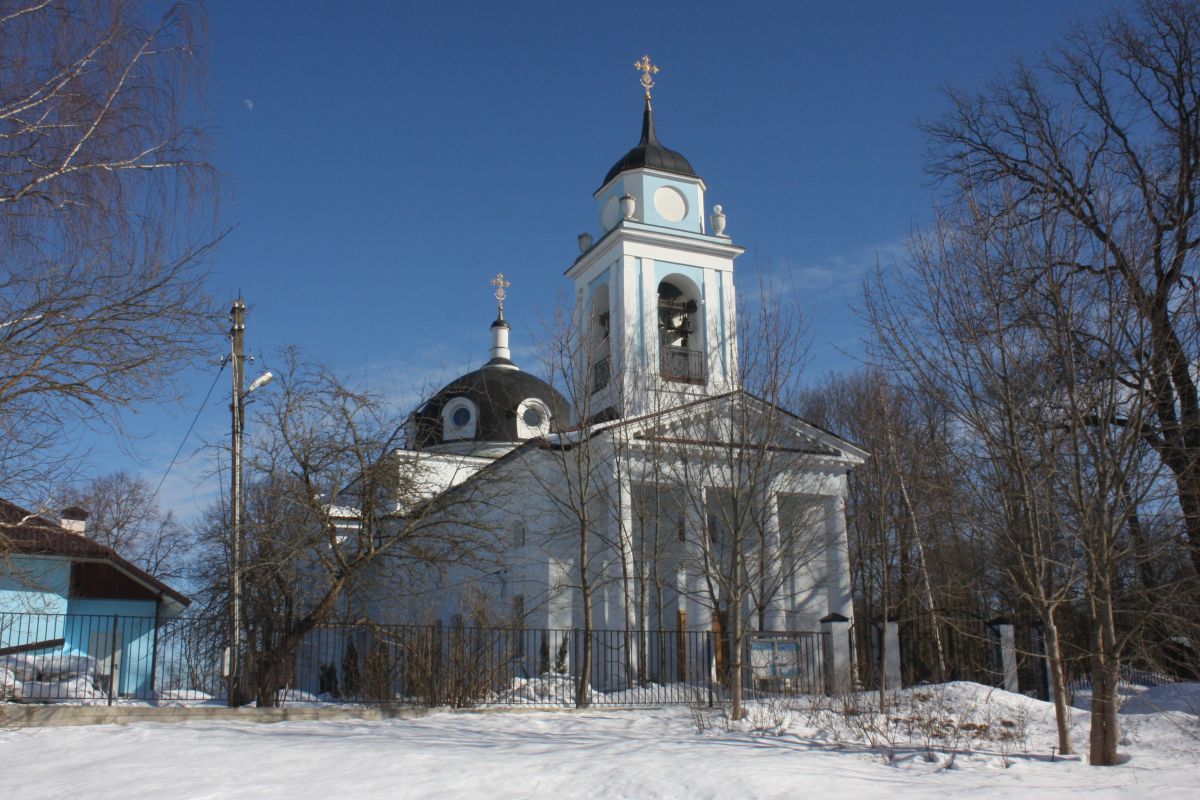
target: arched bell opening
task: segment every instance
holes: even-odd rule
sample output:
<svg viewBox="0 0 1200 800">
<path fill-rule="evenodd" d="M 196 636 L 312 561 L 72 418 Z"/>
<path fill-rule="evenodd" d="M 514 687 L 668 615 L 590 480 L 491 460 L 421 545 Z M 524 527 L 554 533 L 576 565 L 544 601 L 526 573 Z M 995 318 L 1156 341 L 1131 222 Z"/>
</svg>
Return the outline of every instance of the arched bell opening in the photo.
<svg viewBox="0 0 1200 800">
<path fill-rule="evenodd" d="M 602 284 L 593 293 L 591 305 L 591 319 L 588 357 L 591 373 L 592 393 L 598 392 L 608 386 L 611 374 L 610 362 L 611 338 L 611 312 L 608 284 Z"/>
<path fill-rule="evenodd" d="M 672 276 L 658 285 L 658 321 L 661 377 L 666 380 L 704 385 L 706 378 L 703 351 L 703 328 L 698 289 L 691 282 L 681 276 Z"/>
</svg>

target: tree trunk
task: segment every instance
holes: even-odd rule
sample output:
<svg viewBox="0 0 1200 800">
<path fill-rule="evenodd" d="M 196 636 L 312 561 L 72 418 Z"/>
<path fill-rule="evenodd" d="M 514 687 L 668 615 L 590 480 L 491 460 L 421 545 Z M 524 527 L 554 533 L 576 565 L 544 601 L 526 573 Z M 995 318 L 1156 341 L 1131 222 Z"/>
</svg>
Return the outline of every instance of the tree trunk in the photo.
<svg viewBox="0 0 1200 800">
<path fill-rule="evenodd" d="M 1069 725 L 1070 706 L 1067 700 L 1064 667 L 1062 660 L 1060 636 L 1053 609 L 1043 616 L 1045 631 L 1044 639 L 1051 682 L 1051 695 L 1055 710 L 1055 715 L 1058 738 L 1058 750 L 1063 755 L 1073 754 Z"/>
<path fill-rule="evenodd" d="M 731 706 L 730 715 L 733 720 L 740 720 L 744 717 L 743 678 L 743 669 L 742 654 L 744 634 L 743 628 L 744 623 L 740 597 L 735 601 L 731 598 L 729 618 L 730 624 L 727 633 L 729 644 L 729 675 L 728 680 Z"/>
<path fill-rule="evenodd" d="M 1112 611 L 1111 583 L 1103 574 L 1092 580 L 1091 667 L 1092 697 L 1089 760 L 1091 765 L 1106 766 L 1116 764 L 1119 733 L 1117 714 L 1117 688 L 1119 669 L 1115 623 Z"/>
<path fill-rule="evenodd" d="M 583 619 L 583 643 L 576 690 L 575 701 L 576 708 L 587 708 L 590 701 L 589 693 L 593 654 L 592 605 L 592 589 L 588 575 L 587 565 L 589 556 L 588 533 L 585 524 L 580 533 L 580 583 Z"/>
<path fill-rule="evenodd" d="M 1179 502 L 1183 515 L 1193 570 L 1200 577 L 1200 465 L 1197 465 L 1195 456 L 1188 452 L 1185 465 L 1178 469 L 1174 463 L 1167 461 L 1175 475 Z"/>
</svg>

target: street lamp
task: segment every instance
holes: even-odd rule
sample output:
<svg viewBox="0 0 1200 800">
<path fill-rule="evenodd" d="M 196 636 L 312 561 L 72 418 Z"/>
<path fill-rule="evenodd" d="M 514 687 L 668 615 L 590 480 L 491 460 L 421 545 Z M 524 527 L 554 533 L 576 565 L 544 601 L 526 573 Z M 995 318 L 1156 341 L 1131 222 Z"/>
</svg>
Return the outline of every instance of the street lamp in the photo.
<svg viewBox="0 0 1200 800">
<path fill-rule="evenodd" d="M 234 708 L 241 702 L 244 660 L 242 656 L 242 521 L 243 511 L 242 488 L 242 451 L 244 427 L 244 410 L 249 394 L 272 381 L 273 375 L 269 370 L 252 382 L 248 388 L 244 389 L 244 357 L 245 305 L 240 296 L 233 305 L 230 315 L 232 320 L 231 335 L 232 350 L 230 360 L 233 378 L 231 407 L 232 425 L 231 468 L 231 581 L 230 644 L 227 658 L 228 694 L 227 703 Z"/>
</svg>

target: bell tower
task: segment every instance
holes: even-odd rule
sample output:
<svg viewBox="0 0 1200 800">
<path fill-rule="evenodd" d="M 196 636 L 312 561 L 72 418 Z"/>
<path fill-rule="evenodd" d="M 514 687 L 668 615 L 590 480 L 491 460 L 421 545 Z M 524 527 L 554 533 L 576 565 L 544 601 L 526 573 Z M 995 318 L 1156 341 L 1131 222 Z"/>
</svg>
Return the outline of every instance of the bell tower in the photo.
<svg viewBox="0 0 1200 800">
<path fill-rule="evenodd" d="M 705 226 L 705 183 L 683 155 L 662 145 L 657 136 L 650 92 L 659 69 L 645 55 L 635 63 L 645 95 L 640 141 L 611 167 L 595 195 L 599 235 L 580 234 L 580 255 L 566 272 L 575 287 L 575 329 L 579 338 L 577 369 L 590 418 L 636 417 L 737 388 L 738 379 L 733 260 L 745 250 L 733 244 L 725 231 L 726 219 L 721 206 L 713 206 Z"/>
</svg>

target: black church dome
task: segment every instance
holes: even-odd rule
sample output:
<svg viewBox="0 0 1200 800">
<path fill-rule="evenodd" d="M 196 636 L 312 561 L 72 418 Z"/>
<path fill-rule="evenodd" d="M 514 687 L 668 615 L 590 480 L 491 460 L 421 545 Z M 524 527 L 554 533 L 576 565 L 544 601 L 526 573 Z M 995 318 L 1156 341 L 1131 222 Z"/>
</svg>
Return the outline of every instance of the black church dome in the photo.
<svg viewBox="0 0 1200 800">
<path fill-rule="evenodd" d="M 698 177 L 687 159 L 680 153 L 665 147 L 657 140 L 651 106 L 648 98 L 643 116 L 641 139 L 638 144 L 624 155 L 608 172 L 602 184 L 606 185 L 619 174 L 626 171 L 641 168 L 649 168 L 691 177 Z"/>
<path fill-rule="evenodd" d="M 426 449 L 457 443 L 518 443 L 536 436 L 560 431 L 567 424 L 568 406 L 562 395 L 548 383 L 505 362 L 500 364 L 489 364 L 456 379 L 437 392 L 414 413 L 411 448 Z"/>
</svg>

